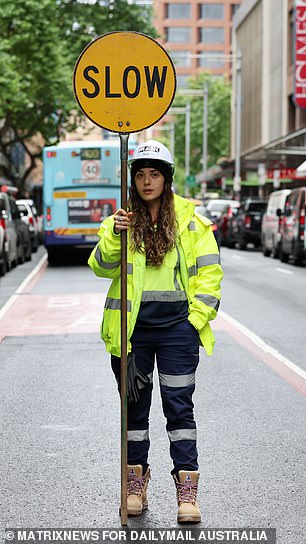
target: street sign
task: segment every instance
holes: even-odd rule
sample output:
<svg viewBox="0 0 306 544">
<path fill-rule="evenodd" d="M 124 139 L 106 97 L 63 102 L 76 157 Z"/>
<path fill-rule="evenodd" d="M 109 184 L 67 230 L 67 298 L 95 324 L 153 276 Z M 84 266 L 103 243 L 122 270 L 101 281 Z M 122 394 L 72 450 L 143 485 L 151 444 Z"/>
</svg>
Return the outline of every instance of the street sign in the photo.
<svg viewBox="0 0 306 544">
<path fill-rule="evenodd" d="M 92 179 L 99 178 L 100 176 L 100 162 L 95 160 L 89 160 L 85 161 L 82 161 L 82 174 L 84 178 L 88 179 Z"/>
<path fill-rule="evenodd" d="M 128 133 L 141 131 L 155 124 L 168 110 L 175 96 L 176 84 L 176 78 L 174 66 L 168 54 L 160 44 L 148 36 L 134 32 L 112 32 L 99 37 L 88 45 L 83 51 L 78 59 L 75 67 L 73 80 L 75 95 L 80 107 L 88 118 L 97 125 L 110 131 Z"/>
<path fill-rule="evenodd" d="M 190 187 L 195 187 L 196 183 L 196 179 L 195 175 L 190 175 L 186 176 L 186 184 Z"/>
<path fill-rule="evenodd" d="M 176 78 L 174 66 L 170 57 L 160 44 L 148 36 L 134 32 L 113 32 L 101 36 L 87 45 L 78 59 L 74 71 L 73 81 L 75 96 L 82 111 L 92 122 L 106 130 L 119 133 L 120 139 L 121 174 L 121 208 L 127 210 L 127 175 L 128 141 L 129 133 L 141 131 L 155 124 L 168 110 L 175 96 Z M 120 381 L 121 405 L 121 504 L 120 508 L 122 525 L 127 525 L 127 231 L 121 231 L 121 377 Z M 93 164 L 86 164 L 85 169 L 89 177 L 93 172 Z"/>
</svg>

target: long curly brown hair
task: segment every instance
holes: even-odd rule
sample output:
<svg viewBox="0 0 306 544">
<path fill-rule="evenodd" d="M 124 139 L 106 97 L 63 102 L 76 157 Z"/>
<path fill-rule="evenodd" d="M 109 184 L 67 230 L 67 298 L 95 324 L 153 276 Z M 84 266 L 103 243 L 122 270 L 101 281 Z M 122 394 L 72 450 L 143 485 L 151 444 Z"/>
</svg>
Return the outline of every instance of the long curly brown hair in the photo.
<svg viewBox="0 0 306 544">
<path fill-rule="evenodd" d="M 168 251 L 174 248 L 177 229 L 176 217 L 174 207 L 174 198 L 170 183 L 165 182 L 164 189 L 161 196 L 159 213 L 156 227 L 152 221 L 151 216 L 145 203 L 138 195 L 135 184 L 132 182 L 130 189 L 129 208 L 133 213 L 130 230 L 131 251 L 145 252 L 148 265 L 158 267 L 162 265 L 165 256 Z"/>
</svg>

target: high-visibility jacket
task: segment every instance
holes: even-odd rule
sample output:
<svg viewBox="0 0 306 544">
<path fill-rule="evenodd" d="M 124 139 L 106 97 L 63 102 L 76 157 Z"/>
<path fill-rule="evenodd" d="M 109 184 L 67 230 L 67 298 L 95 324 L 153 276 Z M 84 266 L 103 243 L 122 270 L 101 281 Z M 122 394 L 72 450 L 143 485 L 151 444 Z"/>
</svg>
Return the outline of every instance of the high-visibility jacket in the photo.
<svg viewBox="0 0 306 544">
<path fill-rule="evenodd" d="M 192 325 L 198 330 L 200 341 L 209 356 L 212 353 L 215 340 L 209 322 L 216 317 L 220 301 L 220 284 L 223 276 L 218 247 L 211 228 L 211 221 L 194 213 L 194 205 L 184 198 L 174 195 L 175 209 L 178 227 L 178 232 L 182 255 L 181 270 L 181 278 L 188 300 L 189 314 L 188 318 Z M 121 303 L 120 296 L 121 286 L 120 282 L 121 236 L 114 233 L 114 217 L 110 216 L 102 222 L 99 231 L 99 241 L 89 257 L 88 264 L 97 276 L 113 279 L 107 295 L 101 327 L 101 336 L 105 343 L 107 351 L 120 358 L 121 353 L 121 339 L 120 316 Z M 136 323 L 142 297 L 146 260 L 145 253 L 132 252 L 128 241 L 127 256 L 127 326 L 128 352 L 131 351 L 131 337 Z M 169 270 L 161 264 L 160 271 L 160 279 L 161 291 L 163 284 L 163 277 L 169 274 Z"/>
</svg>

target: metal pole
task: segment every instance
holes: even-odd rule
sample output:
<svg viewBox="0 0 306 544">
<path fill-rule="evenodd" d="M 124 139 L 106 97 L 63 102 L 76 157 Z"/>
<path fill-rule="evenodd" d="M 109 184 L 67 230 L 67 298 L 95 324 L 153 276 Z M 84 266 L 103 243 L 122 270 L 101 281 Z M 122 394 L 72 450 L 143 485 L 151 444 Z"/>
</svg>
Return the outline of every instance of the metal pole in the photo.
<svg viewBox="0 0 306 544">
<path fill-rule="evenodd" d="M 120 510 L 121 520 L 121 526 L 127 526 L 127 231 L 122 231 L 121 234 L 121 506 Z M 120 133 L 121 182 L 121 208 L 127 211 L 127 171 L 128 149 L 128 142 L 129 134 Z"/>
<path fill-rule="evenodd" d="M 206 181 L 207 173 L 207 160 L 208 138 L 208 84 L 206 81 L 204 85 L 203 96 L 203 140 L 202 149 L 203 171 L 203 177 L 202 188 L 206 187 L 207 179 Z M 206 191 L 202 190 L 202 197 Z"/>
<path fill-rule="evenodd" d="M 241 144 L 241 104 L 242 106 L 241 97 L 241 83 L 242 61 L 242 54 L 240 49 L 238 52 L 236 63 L 236 116 L 235 139 L 236 142 L 235 147 L 235 168 L 234 187 L 234 191 L 237 195 L 238 200 L 240 198 L 241 182 L 240 164 Z"/>
<path fill-rule="evenodd" d="M 173 159 L 175 155 L 175 126 L 174 121 L 171 121 L 170 126 L 170 148 Z"/>
<path fill-rule="evenodd" d="M 189 196 L 189 188 L 187 185 L 187 178 L 189 177 L 190 173 L 190 102 L 187 102 L 186 107 L 185 129 L 185 185 L 185 196 Z"/>
</svg>

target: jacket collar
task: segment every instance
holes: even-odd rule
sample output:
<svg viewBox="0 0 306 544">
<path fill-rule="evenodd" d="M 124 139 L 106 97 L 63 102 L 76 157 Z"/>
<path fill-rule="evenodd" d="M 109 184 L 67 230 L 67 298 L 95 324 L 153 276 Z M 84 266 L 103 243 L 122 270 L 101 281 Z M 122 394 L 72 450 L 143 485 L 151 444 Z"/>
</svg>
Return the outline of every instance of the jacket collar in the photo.
<svg viewBox="0 0 306 544">
<path fill-rule="evenodd" d="M 179 233 L 182 233 L 184 229 L 186 229 L 192 219 L 194 215 L 195 205 L 193 204 L 187 199 L 174 194 L 174 198 L 175 210 L 178 225 Z"/>
</svg>

